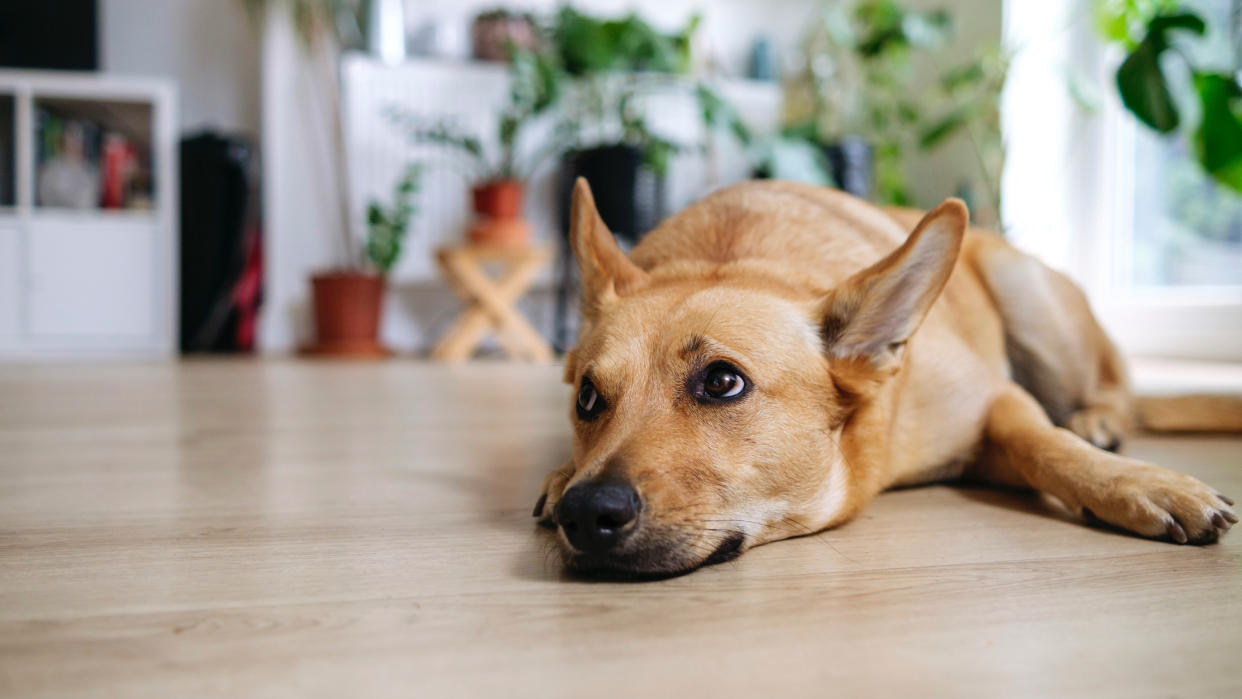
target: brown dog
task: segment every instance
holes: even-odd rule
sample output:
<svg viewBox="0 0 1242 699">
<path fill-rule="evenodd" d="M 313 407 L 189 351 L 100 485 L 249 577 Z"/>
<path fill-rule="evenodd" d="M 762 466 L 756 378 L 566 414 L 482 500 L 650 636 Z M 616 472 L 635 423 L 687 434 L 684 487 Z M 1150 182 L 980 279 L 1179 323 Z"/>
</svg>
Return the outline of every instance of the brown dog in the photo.
<svg viewBox="0 0 1242 699">
<path fill-rule="evenodd" d="M 966 477 L 1049 492 L 1072 510 L 1141 535 L 1186 543 L 1212 543 L 1237 520 L 1226 498 L 1192 477 L 1113 454 L 1131 421 L 1132 409 L 1121 358 L 1090 313 L 1085 297 L 1069 280 L 990 234 L 967 231 L 967 210 L 959 200 L 948 200 L 920 220 L 915 212 L 885 211 L 836 190 L 781 182 L 746 182 L 715 193 L 664 222 L 626 257 L 600 219 L 585 180 L 574 191 L 571 240 L 583 277 L 583 323 L 578 346 L 566 359 L 566 380 L 574 385 L 572 461 L 547 478 L 534 515 L 557 529 L 566 563 L 573 570 L 640 576 L 673 574 L 734 557 L 752 546 L 843 524 L 884 488 Z"/>
</svg>

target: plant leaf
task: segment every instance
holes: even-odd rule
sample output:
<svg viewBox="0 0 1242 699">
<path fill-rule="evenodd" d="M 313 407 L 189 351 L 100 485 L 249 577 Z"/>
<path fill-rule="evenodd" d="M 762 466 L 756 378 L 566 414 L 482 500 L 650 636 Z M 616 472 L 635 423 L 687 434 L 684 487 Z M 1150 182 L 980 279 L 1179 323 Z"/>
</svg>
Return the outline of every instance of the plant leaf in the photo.
<svg viewBox="0 0 1242 699">
<path fill-rule="evenodd" d="M 1148 36 L 1157 35 L 1167 47 L 1168 39 L 1165 35 L 1168 31 L 1175 29 L 1186 30 L 1200 36 L 1206 32 L 1206 23 L 1201 17 L 1191 12 L 1181 12 L 1176 14 L 1161 14 L 1153 18 L 1148 25 Z"/>
<path fill-rule="evenodd" d="M 1214 178 L 1237 191 L 1242 192 L 1242 117 L 1239 112 L 1242 102 L 1242 89 L 1232 76 L 1221 74 L 1195 74 L 1194 81 L 1202 106 L 1202 121 L 1195 133 L 1195 146 L 1197 157 L 1202 165 Z"/>
<path fill-rule="evenodd" d="M 1162 133 L 1170 133 L 1178 127 L 1180 118 L 1159 63 L 1163 47 L 1149 35 L 1123 62 L 1117 71 L 1116 77 L 1119 93 L 1124 105 L 1144 124 Z"/>
<path fill-rule="evenodd" d="M 1201 36 L 1205 30 L 1205 23 L 1198 15 L 1186 12 L 1176 14 L 1155 16 L 1149 23 L 1146 36 L 1127 57 L 1118 69 L 1116 76 L 1119 93 L 1125 106 L 1143 123 L 1162 133 L 1170 133 L 1178 127 L 1180 118 L 1160 64 L 1161 56 L 1169 45 L 1168 32 L 1181 29 Z"/>
<path fill-rule="evenodd" d="M 954 134 L 966 124 L 968 117 L 965 109 L 960 108 L 951 112 L 921 134 L 919 144 L 922 149 L 932 149 Z"/>
</svg>

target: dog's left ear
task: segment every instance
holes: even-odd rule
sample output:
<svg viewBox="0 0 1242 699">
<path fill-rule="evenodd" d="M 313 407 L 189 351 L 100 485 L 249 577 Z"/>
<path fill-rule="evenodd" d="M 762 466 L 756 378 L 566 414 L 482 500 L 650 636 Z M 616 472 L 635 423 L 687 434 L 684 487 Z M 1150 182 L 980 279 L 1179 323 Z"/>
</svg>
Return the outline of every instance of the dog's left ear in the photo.
<svg viewBox="0 0 1242 699">
<path fill-rule="evenodd" d="M 632 292 L 647 283 L 648 274 L 633 263 L 620 248 L 598 213 L 590 188 L 585 179 L 580 177 L 575 184 L 572 198 L 570 241 L 581 272 L 583 295 L 582 313 L 587 322 L 597 316 L 599 311 L 618 297 Z"/>
<path fill-rule="evenodd" d="M 917 329 L 946 284 L 957 260 L 968 219 L 967 207 L 959 199 L 948 199 L 924 217 L 901 247 L 871 267 L 855 275 L 829 293 L 820 307 L 821 326 L 829 359 L 861 359 L 878 369 L 895 367 L 905 343 Z"/>
</svg>

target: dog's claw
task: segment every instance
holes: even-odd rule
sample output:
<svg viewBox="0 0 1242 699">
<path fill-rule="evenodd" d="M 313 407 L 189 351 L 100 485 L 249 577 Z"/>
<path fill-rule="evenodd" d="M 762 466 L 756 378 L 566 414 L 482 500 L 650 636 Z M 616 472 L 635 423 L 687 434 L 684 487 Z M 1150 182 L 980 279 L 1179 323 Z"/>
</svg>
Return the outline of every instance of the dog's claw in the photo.
<svg viewBox="0 0 1242 699">
<path fill-rule="evenodd" d="M 1235 524 L 1238 523 L 1239 519 L 1236 515 L 1229 511 L 1225 511 L 1221 513 L 1226 520 L 1231 524 Z"/>
<path fill-rule="evenodd" d="M 1188 542 L 1188 536 L 1181 524 L 1175 521 L 1170 521 L 1167 527 L 1168 536 L 1174 541 L 1180 544 L 1184 544 Z"/>
<path fill-rule="evenodd" d="M 1217 494 L 1217 496 L 1221 501 L 1230 506 L 1234 506 L 1235 502 L 1230 498 L 1222 494 Z"/>
<path fill-rule="evenodd" d="M 1210 518 L 1214 527 L 1219 528 L 1228 528 L 1225 520 L 1221 513 L 1217 511 L 1213 511 Z"/>
<path fill-rule="evenodd" d="M 537 518 L 542 515 L 547 498 L 547 494 L 545 493 L 540 495 L 535 505 L 531 516 Z"/>
</svg>

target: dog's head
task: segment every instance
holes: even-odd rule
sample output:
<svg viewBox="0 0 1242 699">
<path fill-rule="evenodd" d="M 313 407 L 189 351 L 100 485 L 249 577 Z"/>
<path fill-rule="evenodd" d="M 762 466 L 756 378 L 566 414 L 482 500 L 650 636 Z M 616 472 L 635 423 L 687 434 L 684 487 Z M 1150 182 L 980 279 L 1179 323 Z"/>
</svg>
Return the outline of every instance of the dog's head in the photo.
<svg viewBox="0 0 1242 699">
<path fill-rule="evenodd" d="M 620 249 L 598 215 L 589 189 L 581 179 L 574 190 L 571 240 L 583 277 L 583 323 L 578 346 L 567 359 L 566 378 L 574 387 L 570 416 L 573 427 L 573 461 L 551 479 L 545 512 L 557 532 L 566 562 L 572 570 L 632 576 L 668 575 L 731 558 L 760 543 L 817 531 L 852 516 L 868 487 L 869 460 L 882 457 L 893 390 L 903 362 L 903 348 L 943 288 L 955 263 L 967 217 L 960 202 L 948 202 L 927 216 L 899 249 L 873 266 L 822 292 L 791 287 L 770 276 L 718 266 L 669 274 L 641 270 Z"/>
</svg>

